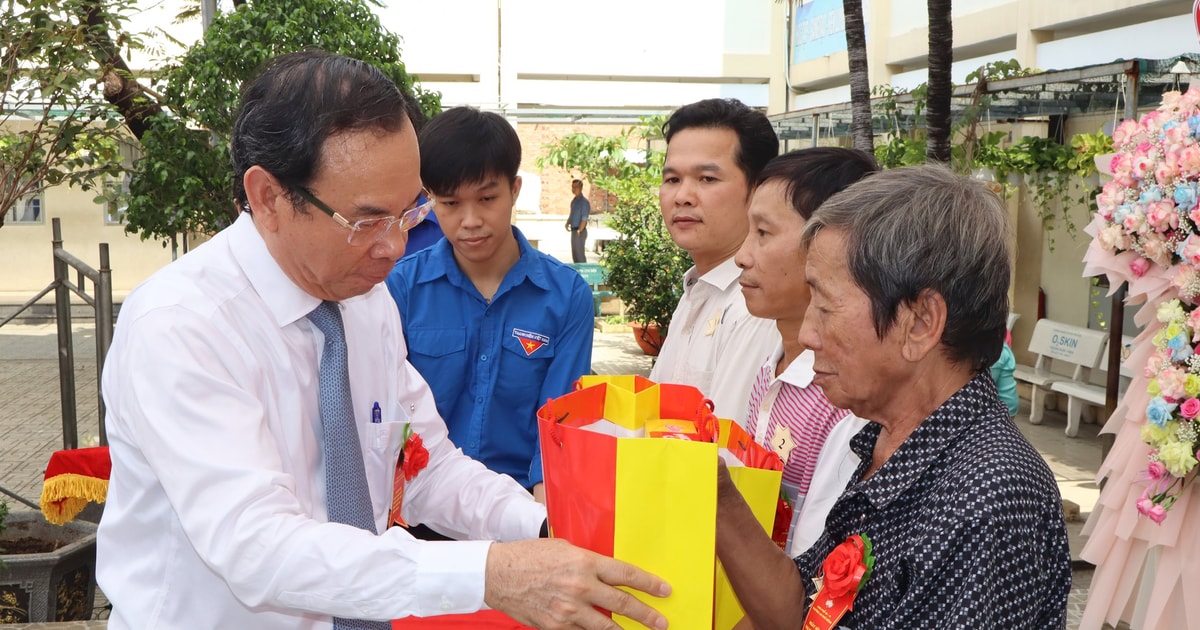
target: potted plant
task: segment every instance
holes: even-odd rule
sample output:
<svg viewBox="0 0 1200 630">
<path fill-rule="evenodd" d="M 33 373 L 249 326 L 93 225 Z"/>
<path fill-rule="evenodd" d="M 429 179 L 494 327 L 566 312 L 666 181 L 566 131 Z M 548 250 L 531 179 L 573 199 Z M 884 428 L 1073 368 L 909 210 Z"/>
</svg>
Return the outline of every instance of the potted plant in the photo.
<svg viewBox="0 0 1200 630">
<path fill-rule="evenodd" d="M 10 513 L 6 504 L 0 501 L 0 623 L 34 623 L 90 619 L 95 598 L 96 524 L 76 520 L 60 527 L 49 523 L 39 513 L 33 511 Z"/>
<path fill-rule="evenodd" d="M 1076 172 L 1074 162 L 1075 152 L 1069 147 L 1049 138 L 1034 136 L 1024 136 L 1007 150 L 1014 172 L 1021 173 L 1030 194 L 1030 198 L 1037 210 L 1046 231 L 1051 233 L 1060 222 L 1068 236 L 1074 237 L 1078 230 L 1068 210 L 1076 200 L 1071 195 L 1071 176 Z M 1054 240 L 1050 235 L 1050 244 L 1053 249 Z"/>
<path fill-rule="evenodd" d="M 1070 144 L 1074 154 L 1069 161 L 1069 166 L 1084 183 L 1087 190 L 1091 191 L 1099 186 L 1099 177 L 1098 164 L 1104 155 L 1112 156 L 1114 150 L 1111 136 L 1099 131 L 1095 133 L 1080 133 L 1072 137 Z"/>
<path fill-rule="evenodd" d="M 661 116 L 644 119 L 640 127 L 628 130 L 619 138 L 597 138 L 583 134 L 573 134 L 548 147 L 548 156 L 539 160 L 539 165 L 551 165 L 580 173 L 595 186 L 613 195 L 617 200 L 610 208 L 607 223 L 619 236 L 607 244 L 601 256 L 601 262 L 607 269 L 606 285 L 625 304 L 625 315 L 638 342 L 648 354 L 656 355 L 666 335 L 671 317 L 682 293 L 681 277 L 692 264 L 689 256 L 672 241 L 662 219 L 657 194 L 661 182 L 664 153 L 650 146 L 651 141 L 661 136 Z M 637 162 L 626 159 L 631 139 L 645 144 L 644 156 Z"/>
</svg>

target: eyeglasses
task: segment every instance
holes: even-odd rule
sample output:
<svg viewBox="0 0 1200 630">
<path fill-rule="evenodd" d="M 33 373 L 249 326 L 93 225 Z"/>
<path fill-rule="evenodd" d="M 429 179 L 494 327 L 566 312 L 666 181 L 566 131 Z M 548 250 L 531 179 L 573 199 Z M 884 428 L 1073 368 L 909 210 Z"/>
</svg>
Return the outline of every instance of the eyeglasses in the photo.
<svg viewBox="0 0 1200 630">
<path fill-rule="evenodd" d="M 418 196 L 416 205 L 404 211 L 400 217 L 388 216 L 358 220 L 352 223 L 319 199 L 304 187 L 296 187 L 296 192 L 307 201 L 328 215 L 341 226 L 350 230 L 347 241 L 352 246 L 373 244 L 385 238 L 394 226 L 398 225 L 401 232 L 406 232 L 421 222 L 435 206 L 436 201 L 428 190 L 423 188 Z"/>
</svg>

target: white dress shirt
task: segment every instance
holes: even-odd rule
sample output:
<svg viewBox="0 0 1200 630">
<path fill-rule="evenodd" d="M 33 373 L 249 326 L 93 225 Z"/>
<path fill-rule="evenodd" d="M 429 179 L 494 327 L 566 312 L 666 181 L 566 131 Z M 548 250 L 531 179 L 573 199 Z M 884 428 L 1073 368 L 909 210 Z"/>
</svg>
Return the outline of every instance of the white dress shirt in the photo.
<svg viewBox="0 0 1200 630">
<path fill-rule="evenodd" d="M 718 417 L 732 419 L 745 428 L 750 390 L 762 363 L 780 340 L 774 321 L 751 316 L 737 281 L 740 272 L 731 257 L 701 277 L 694 266 L 684 274 L 684 293 L 671 319 L 667 337 L 649 377 L 655 382 L 693 385 L 712 400 Z"/>
<path fill-rule="evenodd" d="M 868 422 L 851 413 L 836 424 L 826 438 L 817 461 L 807 496 L 800 509 L 795 511 L 787 545 L 788 556 L 796 557 L 809 549 L 823 533 L 828 514 L 851 480 L 860 462 L 860 458 L 850 448 L 850 441 Z"/>
<path fill-rule="evenodd" d="M 422 542 L 398 528 L 384 530 L 404 425 L 410 421 L 430 452 L 430 464 L 406 486 L 403 515 L 410 522 L 423 522 L 445 533 L 482 540 L 508 540 L 536 537 L 546 512 L 511 478 L 492 473 L 451 445 L 427 384 L 408 363 L 398 313 L 384 286 L 340 303 L 348 349 L 350 385 L 378 534 L 327 521 L 318 392 L 318 363 L 324 337 L 305 317 L 320 302 L 290 281 L 270 255 L 250 216 L 244 214 L 229 229 L 148 279 L 125 300 L 102 378 L 113 467 L 104 516 L 98 532 L 98 583 L 113 604 L 109 628 L 252 628 L 256 630 L 330 628 L 332 617 L 383 619 L 476 611 L 483 607 L 484 572 L 489 542 Z M 382 423 L 370 422 L 375 401 L 383 408 Z"/>
</svg>

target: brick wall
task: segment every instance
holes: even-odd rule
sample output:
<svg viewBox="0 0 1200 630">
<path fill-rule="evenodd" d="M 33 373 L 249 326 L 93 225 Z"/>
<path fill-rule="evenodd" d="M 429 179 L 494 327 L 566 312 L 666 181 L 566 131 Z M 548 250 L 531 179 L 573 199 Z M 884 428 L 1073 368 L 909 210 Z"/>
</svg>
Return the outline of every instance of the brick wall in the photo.
<svg viewBox="0 0 1200 630">
<path fill-rule="evenodd" d="M 522 159 L 521 170 L 538 174 L 541 179 L 540 207 L 543 214 L 567 216 L 572 196 L 570 184 L 573 178 L 581 178 L 579 173 L 570 173 L 555 167 L 538 168 L 536 161 L 546 153 L 544 145 L 556 143 L 562 137 L 579 132 L 599 137 L 617 137 L 631 125 L 591 124 L 557 124 L 523 123 L 517 126 L 517 132 L 522 144 Z M 584 181 L 584 194 L 588 196 L 594 214 L 603 212 L 612 202 L 611 197 L 600 190 L 593 190 L 589 182 Z"/>
</svg>

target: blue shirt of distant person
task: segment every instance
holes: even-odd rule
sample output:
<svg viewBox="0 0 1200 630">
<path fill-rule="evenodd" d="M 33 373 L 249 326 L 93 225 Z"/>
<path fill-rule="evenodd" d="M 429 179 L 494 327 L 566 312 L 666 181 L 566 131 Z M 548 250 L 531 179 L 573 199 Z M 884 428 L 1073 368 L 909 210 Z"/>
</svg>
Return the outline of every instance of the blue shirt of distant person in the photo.
<svg viewBox="0 0 1200 630">
<path fill-rule="evenodd" d="M 522 253 L 490 301 L 485 299 L 455 263 L 450 241 L 441 241 L 399 263 L 386 283 L 400 310 L 410 361 L 429 383 L 456 446 L 494 471 L 509 474 L 528 489 L 542 481 L 535 411 L 548 399 L 570 392 L 572 383 L 590 370 L 593 325 L 591 292 L 576 271 L 532 248 L 517 228 L 511 228 Z"/>
<path fill-rule="evenodd" d="M 422 179 L 436 199 L 435 211 L 446 238 L 400 261 L 385 282 L 399 309 L 411 362 L 428 382 L 455 445 L 493 470 L 510 475 L 540 498 L 543 478 L 535 412 L 548 399 L 568 393 L 579 377 L 590 372 L 593 325 L 593 303 L 590 288 L 573 268 L 533 248 L 519 230 L 511 225 L 513 206 L 520 190 L 520 144 L 510 124 L 497 114 L 462 107 L 449 110 L 432 119 L 420 132 Z"/>
<path fill-rule="evenodd" d="M 1019 401 L 1014 374 L 1015 368 L 1015 357 L 1010 347 L 1007 343 L 1003 345 L 1000 357 L 990 368 L 990 373 L 996 386 L 998 396 L 1005 404 L 1009 411 L 1010 416 L 1015 416 L 1019 409 Z"/>
</svg>

